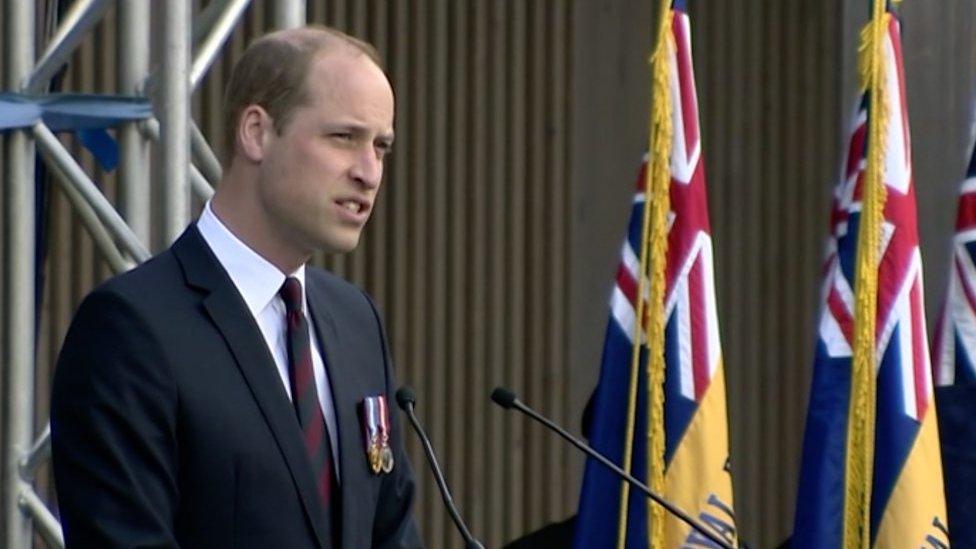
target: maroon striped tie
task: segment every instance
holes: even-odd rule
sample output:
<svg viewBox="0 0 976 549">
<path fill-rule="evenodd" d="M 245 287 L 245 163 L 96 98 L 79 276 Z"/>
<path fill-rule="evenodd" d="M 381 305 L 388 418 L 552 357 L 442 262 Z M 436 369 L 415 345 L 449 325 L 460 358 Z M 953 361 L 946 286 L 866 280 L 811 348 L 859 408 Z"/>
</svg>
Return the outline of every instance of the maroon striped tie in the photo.
<svg viewBox="0 0 976 549">
<path fill-rule="evenodd" d="M 287 344 L 290 382 L 293 402 L 304 437 L 305 444 L 317 483 L 317 489 L 327 515 L 333 521 L 330 503 L 334 484 L 332 463 L 331 442 L 326 430 L 326 426 L 319 400 L 314 376 L 308 323 L 303 312 L 302 288 L 298 278 L 288 276 L 279 293 L 283 300 L 286 308 Z"/>
</svg>

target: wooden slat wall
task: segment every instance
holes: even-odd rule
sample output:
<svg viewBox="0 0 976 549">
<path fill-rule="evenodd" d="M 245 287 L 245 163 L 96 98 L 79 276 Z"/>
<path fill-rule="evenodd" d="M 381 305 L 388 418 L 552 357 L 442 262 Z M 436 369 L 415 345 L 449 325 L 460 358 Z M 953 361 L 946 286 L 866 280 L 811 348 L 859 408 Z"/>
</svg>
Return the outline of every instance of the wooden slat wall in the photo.
<svg viewBox="0 0 976 549">
<path fill-rule="evenodd" d="M 397 95 L 397 150 L 389 162 L 385 188 L 360 249 L 347 257 L 316 257 L 316 261 L 367 288 L 384 311 L 401 381 L 412 384 L 463 514 L 490 548 L 575 511 L 582 460 L 552 436 L 488 404 L 487 393 L 498 383 L 512 387 L 530 403 L 578 432 L 579 415 L 596 379 L 610 287 L 640 155 L 646 145 L 647 69 L 653 3 L 645 0 L 340 0 L 311 0 L 308 21 L 329 23 L 373 42 L 383 54 Z M 795 481 L 810 373 L 819 269 L 830 188 L 838 172 L 842 137 L 853 102 L 853 64 L 857 30 L 865 11 L 861 0 L 690 2 L 731 420 L 736 505 L 744 537 L 756 547 L 774 546 L 791 530 Z M 968 0 L 950 0 L 935 10 L 923 3 L 905 2 L 905 47 L 930 317 L 938 306 L 957 183 L 969 148 L 976 58 L 976 10 Z M 49 372 L 72 312 L 85 293 L 109 272 L 57 188 L 50 193 L 49 249 L 38 355 L 38 422 L 46 419 Z M 231 66 L 248 42 L 269 28 L 271 0 L 255 2 L 194 98 L 194 116 L 217 150 L 223 150 L 220 96 Z M 114 91 L 114 10 L 76 54 L 64 81 L 66 90 Z M 418 443 L 408 439 L 421 493 L 416 513 L 430 547 L 454 547 L 459 543 L 424 464 Z M 97 170 L 87 152 L 74 148 L 87 168 L 114 197 L 114 178 Z"/>
</svg>

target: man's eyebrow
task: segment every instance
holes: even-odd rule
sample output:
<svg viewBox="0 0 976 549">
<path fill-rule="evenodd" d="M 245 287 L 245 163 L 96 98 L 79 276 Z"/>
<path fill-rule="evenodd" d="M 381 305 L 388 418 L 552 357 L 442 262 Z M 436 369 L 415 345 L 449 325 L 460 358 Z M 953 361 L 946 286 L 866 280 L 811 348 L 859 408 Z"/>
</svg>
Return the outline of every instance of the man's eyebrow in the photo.
<svg viewBox="0 0 976 549">
<path fill-rule="evenodd" d="M 338 130 L 361 134 L 368 133 L 370 131 L 368 127 L 364 125 L 352 122 L 345 123 L 340 122 L 338 123 L 327 123 L 324 127 L 329 131 L 338 131 Z M 379 133 L 376 138 L 392 143 L 395 138 L 395 132 Z"/>
</svg>

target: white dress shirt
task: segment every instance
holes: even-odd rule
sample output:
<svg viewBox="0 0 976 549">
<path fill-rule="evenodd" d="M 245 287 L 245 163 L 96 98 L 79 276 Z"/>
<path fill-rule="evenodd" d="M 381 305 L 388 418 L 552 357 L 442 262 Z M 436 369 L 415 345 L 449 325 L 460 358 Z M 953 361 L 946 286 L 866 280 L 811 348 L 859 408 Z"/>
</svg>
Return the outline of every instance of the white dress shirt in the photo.
<svg viewBox="0 0 976 549">
<path fill-rule="evenodd" d="M 214 213 L 208 200 L 197 223 L 197 227 L 209 247 L 228 274 L 242 297 L 259 328 L 272 355 L 286 393 L 292 399 L 288 369 L 286 315 L 284 302 L 278 294 L 286 278 L 285 274 L 235 236 Z M 301 283 L 303 298 L 303 311 L 310 328 L 313 370 L 320 404 L 330 438 L 335 471 L 338 479 L 339 469 L 337 429 L 331 389 L 313 322 L 308 314 L 308 303 L 305 291 L 305 265 L 289 275 L 298 279 Z"/>
</svg>

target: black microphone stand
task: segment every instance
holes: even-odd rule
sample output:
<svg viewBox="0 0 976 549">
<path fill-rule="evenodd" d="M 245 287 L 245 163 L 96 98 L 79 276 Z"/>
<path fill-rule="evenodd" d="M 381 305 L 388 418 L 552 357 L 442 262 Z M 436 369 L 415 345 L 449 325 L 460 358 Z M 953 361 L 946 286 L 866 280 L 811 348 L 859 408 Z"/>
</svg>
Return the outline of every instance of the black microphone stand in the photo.
<svg viewBox="0 0 976 549">
<path fill-rule="evenodd" d="M 483 545 L 471 534 L 460 515 L 438 464 L 430 441 L 414 413 L 415 398 L 413 392 L 407 387 L 401 387 L 396 394 L 396 398 L 399 405 L 406 414 L 410 423 L 420 438 L 428 461 L 433 472 L 436 483 L 441 493 L 443 500 L 452 519 L 465 541 L 465 549 L 484 549 Z"/>
</svg>

